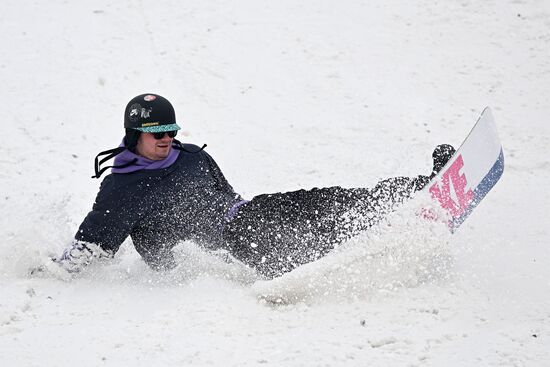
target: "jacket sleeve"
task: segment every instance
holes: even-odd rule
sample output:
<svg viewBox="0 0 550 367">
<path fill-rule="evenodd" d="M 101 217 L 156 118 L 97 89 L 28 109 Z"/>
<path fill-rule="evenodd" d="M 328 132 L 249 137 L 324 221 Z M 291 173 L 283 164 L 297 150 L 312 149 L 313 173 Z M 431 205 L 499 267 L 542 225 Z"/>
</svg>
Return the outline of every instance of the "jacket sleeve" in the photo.
<svg viewBox="0 0 550 367">
<path fill-rule="evenodd" d="M 131 200 L 127 191 L 120 188 L 116 188 L 111 174 L 103 180 L 92 209 L 87 215 L 78 230 L 75 236 L 75 240 L 96 244 L 103 250 L 113 254 L 117 252 L 120 246 L 131 232 L 134 227 L 141 217 L 140 211 L 135 204 L 135 200 Z"/>
</svg>

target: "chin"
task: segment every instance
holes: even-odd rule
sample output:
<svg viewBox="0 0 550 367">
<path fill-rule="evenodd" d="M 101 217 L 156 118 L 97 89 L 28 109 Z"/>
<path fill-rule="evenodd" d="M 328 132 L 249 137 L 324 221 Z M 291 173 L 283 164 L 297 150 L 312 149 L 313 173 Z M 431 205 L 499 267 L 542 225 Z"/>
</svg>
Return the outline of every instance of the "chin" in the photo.
<svg viewBox="0 0 550 367">
<path fill-rule="evenodd" d="M 157 157 L 159 157 L 159 159 L 163 159 L 169 156 L 170 150 L 170 149 L 165 150 L 167 151 L 161 151 L 157 153 Z"/>
</svg>

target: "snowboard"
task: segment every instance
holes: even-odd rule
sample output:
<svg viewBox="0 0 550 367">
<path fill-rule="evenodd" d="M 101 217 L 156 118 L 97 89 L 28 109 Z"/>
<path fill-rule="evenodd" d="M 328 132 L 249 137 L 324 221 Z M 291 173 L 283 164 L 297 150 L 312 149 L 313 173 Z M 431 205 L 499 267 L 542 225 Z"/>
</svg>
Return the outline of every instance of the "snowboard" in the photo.
<svg viewBox="0 0 550 367">
<path fill-rule="evenodd" d="M 451 232 L 455 232 L 499 180 L 504 172 L 504 158 L 502 146 L 498 137 L 496 126 L 490 108 L 486 107 L 470 132 L 457 151 L 440 171 L 428 184 L 423 190 L 428 192 L 434 200 L 448 215 L 447 225 Z"/>
</svg>

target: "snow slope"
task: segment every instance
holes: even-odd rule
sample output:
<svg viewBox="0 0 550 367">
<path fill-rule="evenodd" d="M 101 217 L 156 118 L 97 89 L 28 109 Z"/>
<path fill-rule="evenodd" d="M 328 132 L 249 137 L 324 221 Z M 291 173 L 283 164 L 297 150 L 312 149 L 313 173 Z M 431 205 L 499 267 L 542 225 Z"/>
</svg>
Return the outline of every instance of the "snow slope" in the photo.
<svg viewBox="0 0 550 367">
<path fill-rule="evenodd" d="M 546 155 L 550 142 L 550 3 L 546 0 L 482 1 L 276 1 L 53 1 L 49 2 L 4 0 L 0 14 L 2 130 L 0 141 L 0 361 L 3 366 L 191 365 L 364 366 L 550 366 L 550 193 L 550 160 Z M 94 155 L 120 143 L 123 108 L 131 96 L 154 91 L 171 99 L 184 129 L 182 140 L 206 144 L 235 189 L 247 198 L 260 193 L 326 186 L 373 186 L 380 178 L 429 172 L 432 147 L 444 141 L 458 146 L 486 104 L 492 107 L 504 148 L 506 163 L 504 177 L 454 236 L 414 219 L 408 207 L 393 218 L 391 224 L 354 239 L 334 254 L 275 281 L 263 282 L 238 264 L 228 264 L 186 242 L 178 248 L 182 266 L 166 275 L 149 271 L 128 241 L 111 263 L 95 265 L 75 279 L 31 278 L 26 271 L 66 247 L 92 203 L 100 182 L 90 179 Z"/>
</svg>

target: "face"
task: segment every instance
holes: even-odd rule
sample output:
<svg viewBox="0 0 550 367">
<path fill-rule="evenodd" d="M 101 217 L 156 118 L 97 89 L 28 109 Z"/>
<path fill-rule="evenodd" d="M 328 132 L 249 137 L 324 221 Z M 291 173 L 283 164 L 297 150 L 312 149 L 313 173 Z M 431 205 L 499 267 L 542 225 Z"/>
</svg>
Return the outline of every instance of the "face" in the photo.
<svg viewBox="0 0 550 367">
<path fill-rule="evenodd" d="M 155 139 L 152 133 L 147 133 L 143 132 L 145 133 L 141 133 L 137 144 L 136 149 L 137 154 L 149 159 L 154 160 L 161 160 L 167 157 L 170 152 L 173 139 L 166 134 L 160 139 Z"/>
</svg>

